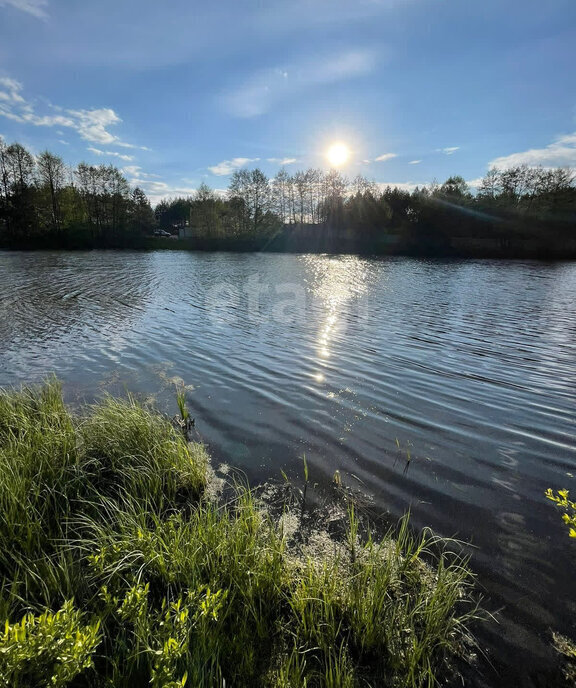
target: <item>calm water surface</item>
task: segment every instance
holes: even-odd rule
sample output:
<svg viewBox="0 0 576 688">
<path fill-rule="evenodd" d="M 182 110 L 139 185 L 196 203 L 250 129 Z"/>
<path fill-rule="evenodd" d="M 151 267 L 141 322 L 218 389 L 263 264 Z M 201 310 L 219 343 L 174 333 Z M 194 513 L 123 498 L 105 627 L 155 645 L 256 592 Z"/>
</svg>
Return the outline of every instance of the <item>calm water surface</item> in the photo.
<svg viewBox="0 0 576 688">
<path fill-rule="evenodd" d="M 576 636 L 574 587 L 575 549 L 553 505 L 542 497 L 546 487 L 576 489 L 576 264 L 521 262 L 434 262 L 406 259 L 369 259 L 348 257 L 167 252 L 0 253 L 0 386 L 40 380 L 53 371 L 63 380 L 68 400 L 90 400 L 104 391 L 119 393 L 126 389 L 156 399 L 163 410 L 175 413 L 174 382 L 187 385 L 189 405 L 216 461 L 225 461 L 242 468 L 253 481 L 286 472 L 301 476 L 301 457 L 305 453 L 315 480 L 329 482 L 335 470 L 373 497 L 375 507 L 395 517 L 412 508 L 414 524 L 473 542 L 472 563 L 493 609 L 501 608 L 498 625 L 482 631 L 481 642 L 494 653 L 499 675 L 485 674 L 486 685 L 548 685 L 546 675 L 557 660 L 549 645 L 550 628 Z M 399 456 L 397 442 L 412 458 L 408 472 Z"/>
</svg>

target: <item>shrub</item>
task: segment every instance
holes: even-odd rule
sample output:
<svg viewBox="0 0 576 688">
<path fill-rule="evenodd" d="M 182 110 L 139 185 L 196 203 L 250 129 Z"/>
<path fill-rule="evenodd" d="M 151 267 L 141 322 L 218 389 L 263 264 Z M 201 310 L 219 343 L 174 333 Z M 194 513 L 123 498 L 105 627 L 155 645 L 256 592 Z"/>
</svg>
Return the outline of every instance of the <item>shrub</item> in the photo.
<svg viewBox="0 0 576 688">
<path fill-rule="evenodd" d="M 545 493 L 547 498 L 565 510 L 562 517 L 564 522 L 569 526 L 569 536 L 575 538 L 576 538 L 576 503 L 569 500 L 569 492 L 566 490 L 558 490 L 556 494 L 549 488 Z"/>
<path fill-rule="evenodd" d="M 47 611 L 38 616 L 26 613 L 18 623 L 10 624 L 6 619 L 4 632 L 0 634 L 0 685 L 9 688 L 20 688 L 24 686 L 52 686 L 56 688 L 68 685 L 76 676 L 93 667 L 93 654 L 101 639 L 99 630 L 100 622 L 96 620 L 87 624 L 82 624 L 83 615 L 74 607 L 71 601 L 67 601 L 61 609 L 55 613 Z"/>
</svg>

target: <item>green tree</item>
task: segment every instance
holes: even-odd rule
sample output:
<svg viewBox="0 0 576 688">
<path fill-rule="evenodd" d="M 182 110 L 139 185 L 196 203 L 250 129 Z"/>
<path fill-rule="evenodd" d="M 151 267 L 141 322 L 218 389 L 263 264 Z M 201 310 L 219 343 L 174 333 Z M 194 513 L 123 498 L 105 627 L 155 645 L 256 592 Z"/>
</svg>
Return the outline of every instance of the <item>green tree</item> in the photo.
<svg viewBox="0 0 576 688">
<path fill-rule="evenodd" d="M 37 163 L 38 183 L 41 191 L 47 199 L 47 203 L 42 209 L 47 224 L 57 234 L 62 228 L 62 220 L 60 204 L 60 199 L 65 180 L 65 167 L 62 159 L 46 150 L 37 157 Z"/>
<path fill-rule="evenodd" d="M 272 227 L 276 218 L 272 215 L 272 196 L 266 175 L 258 168 L 253 170 L 236 170 L 232 176 L 228 191 L 230 199 L 233 203 L 234 212 L 238 215 L 238 225 L 241 232 L 257 235 L 269 231 Z"/>
<path fill-rule="evenodd" d="M 442 184 L 439 190 L 439 195 L 450 198 L 452 200 L 464 200 L 470 198 L 470 191 L 468 186 L 462 176 L 451 176 Z"/>
<path fill-rule="evenodd" d="M 224 213 L 222 201 L 206 183 L 202 182 L 198 188 L 193 198 L 190 210 L 190 226 L 194 228 L 200 235 L 213 238 L 219 236 L 223 233 L 222 222 Z"/>
<path fill-rule="evenodd" d="M 135 187 L 131 194 L 129 208 L 129 225 L 132 233 L 149 234 L 155 226 L 155 217 L 150 204 L 149 200 L 143 190 L 139 187 Z"/>
</svg>

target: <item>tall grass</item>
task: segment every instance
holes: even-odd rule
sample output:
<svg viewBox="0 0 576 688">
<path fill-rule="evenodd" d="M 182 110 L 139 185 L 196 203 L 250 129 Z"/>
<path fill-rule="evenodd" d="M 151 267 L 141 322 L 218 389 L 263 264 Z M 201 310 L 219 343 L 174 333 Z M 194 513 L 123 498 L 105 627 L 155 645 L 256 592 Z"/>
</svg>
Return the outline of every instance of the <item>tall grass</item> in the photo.
<svg viewBox="0 0 576 688">
<path fill-rule="evenodd" d="M 132 399 L 107 399 L 76 417 L 65 408 L 57 382 L 51 381 L 41 388 L 0 393 L 0 624 L 0 686 L 158 686 L 295 688 L 373 686 L 435 686 L 444 676 L 448 661 L 461 652 L 478 609 L 470 597 L 472 578 L 466 563 L 430 534 L 412 535 L 407 519 L 381 539 L 361 538 L 357 517 L 351 507 L 347 535 L 323 554 L 312 555 L 303 533 L 295 545 L 247 487 L 236 487 L 227 503 L 215 503 L 205 495 L 207 456 L 201 445 L 189 444 L 167 419 Z"/>
</svg>

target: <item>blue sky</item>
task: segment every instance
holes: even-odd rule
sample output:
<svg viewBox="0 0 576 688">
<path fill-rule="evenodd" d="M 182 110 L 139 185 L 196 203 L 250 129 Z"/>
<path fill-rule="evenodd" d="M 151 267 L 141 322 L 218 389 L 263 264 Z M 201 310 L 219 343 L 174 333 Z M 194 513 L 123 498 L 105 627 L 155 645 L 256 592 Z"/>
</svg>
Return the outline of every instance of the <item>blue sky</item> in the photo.
<svg viewBox="0 0 576 688">
<path fill-rule="evenodd" d="M 576 165 L 576 0 L 223 0 L 211 3 L 194 0 L 97 0 L 0 0 L 0 134 L 8 141 L 18 140 L 35 152 L 48 148 L 73 165 L 80 161 L 116 163 L 132 183 L 141 185 L 154 201 L 170 195 L 191 193 L 203 180 L 215 189 L 226 188 L 231 171 L 240 166 L 259 166 L 272 177 L 283 163 L 288 170 L 327 166 L 325 152 L 334 140 L 344 141 L 353 153 L 344 171 L 350 178 L 360 173 L 377 182 L 411 186 L 461 173 L 469 181 L 480 178 L 492 164 Z"/>
</svg>

